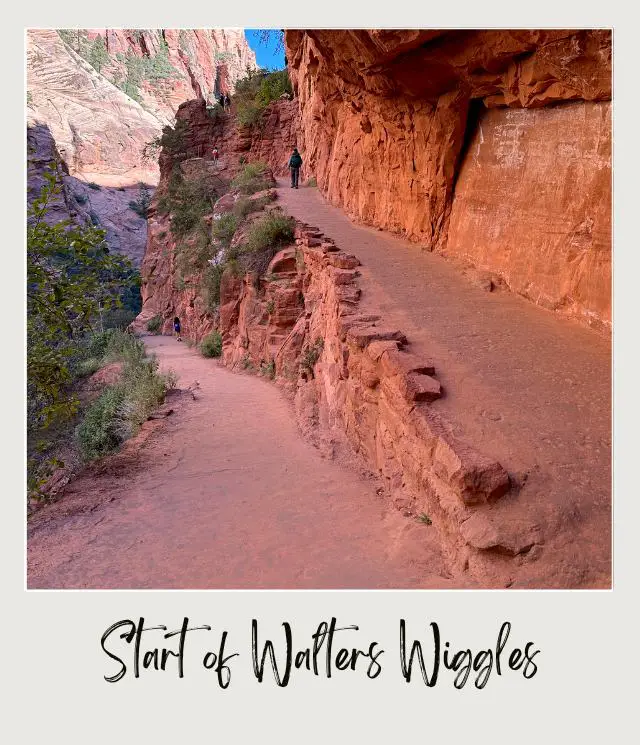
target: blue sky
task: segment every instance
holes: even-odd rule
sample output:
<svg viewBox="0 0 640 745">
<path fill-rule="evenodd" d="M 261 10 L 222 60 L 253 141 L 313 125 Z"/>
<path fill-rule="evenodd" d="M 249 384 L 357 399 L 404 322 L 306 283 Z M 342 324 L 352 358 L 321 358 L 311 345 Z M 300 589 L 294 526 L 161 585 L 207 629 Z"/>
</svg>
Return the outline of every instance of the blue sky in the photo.
<svg viewBox="0 0 640 745">
<path fill-rule="evenodd" d="M 256 29 L 245 29 L 245 34 L 250 47 L 255 51 L 258 65 L 262 68 L 275 69 L 284 69 L 284 49 L 276 51 L 277 41 L 274 34 L 267 45 L 260 43 Z"/>
</svg>

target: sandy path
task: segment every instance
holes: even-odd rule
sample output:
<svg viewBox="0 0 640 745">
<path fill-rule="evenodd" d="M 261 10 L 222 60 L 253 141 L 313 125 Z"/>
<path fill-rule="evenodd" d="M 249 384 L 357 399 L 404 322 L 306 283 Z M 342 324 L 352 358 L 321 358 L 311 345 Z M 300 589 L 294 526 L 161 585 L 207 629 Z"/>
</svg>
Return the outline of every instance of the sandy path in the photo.
<svg viewBox="0 0 640 745">
<path fill-rule="evenodd" d="M 137 466 L 99 477 L 80 477 L 59 503 L 43 508 L 29 523 L 29 587 L 120 588 L 360 588 L 446 586 L 434 531 L 389 510 L 376 492 L 377 482 L 322 458 L 318 451 L 300 437 L 289 402 L 275 385 L 255 376 L 233 373 L 168 337 L 147 337 L 145 341 L 164 366 L 177 372 L 181 388 L 199 382 L 196 400 L 176 406 L 176 413 L 166 419 L 140 451 Z"/>
<path fill-rule="evenodd" d="M 279 181 L 280 200 L 287 211 L 333 238 L 340 248 L 356 254 L 363 264 L 363 305 L 382 315 L 385 321 L 405 331 L 413 350 L 433 360 L 446 395 L 434 404 L 454 425 L 459 435 L 498 459 L 512 474 L 528 476 L 525 488 L 513 503 L 513 519 L 527 518 L 559 537 L 544 548 L 559 584 L 571 586 L 608 583 L 610 575 L 611 506 L 611 341 L 506 291 L 489 293 L 473 285 L 448 261 L 406 241 L 368 227 L 355 225 L 340 210 L 324 201 L 316 188 L 290 189 L 284 179 Z"/>
</svg>

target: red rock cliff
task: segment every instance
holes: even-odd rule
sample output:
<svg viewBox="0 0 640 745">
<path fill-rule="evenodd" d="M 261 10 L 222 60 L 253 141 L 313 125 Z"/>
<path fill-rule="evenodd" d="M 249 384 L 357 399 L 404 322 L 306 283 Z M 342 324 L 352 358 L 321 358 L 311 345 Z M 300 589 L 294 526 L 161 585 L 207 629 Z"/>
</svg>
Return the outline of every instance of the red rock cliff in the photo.
<svg viewBox="0 0 640 745">
<path fill-rule="evenodd" d="M 148 222 L 148 239 L 141 269 L 143 308 L 138 320 L 139 329 L 144 329 L 148 320 L 159 314 L 164 320 L 164 330 L 170 330 L 173 317 L 177 315 L 181 318 L 185 335 L 198 341 L 214 327 L 215 320 L 204 299 L 201 284 L 201 274 L 197 271 L 180 281 L 176 281 L 179 246 L 170 229 L 170 216 L 159 214 L 156 208 L 158 201 L 166 192 L 172 171 L 178 164 L 185 179 L 212 178 L 214 187 L 225 191 L 244 163 L 261 161 L 267 163 L 276 174 L 285 172 L 289 154 L 296 141 L 297 102 L 285 100 L 273 101 L 265 110 L 258 126 L 253 129 L 238 127 L 235 114 L 224 114 L 214 119 L 209 116 L 203 100 L 193 100 L 180 105 L 175 120 L 184 125 L 184 133 L 179 151 L 172 154 L 162 151 L 160 157 L 160 180 Z M 220 153 L 219 161 L 213 164 L 211 152 L 215 143 Z"/>
<path fill-rule="evenodd" d="M 301 123 L 300 142 L 308 169 L 315 173 L 319 186 L 330 201 L 343 207 L 353 218 L 403 234 L 433 250 L 441 251 L 500 276 L 513 290 L 545 306 L 597 327 L 611 325 L 610 164 L 611 32 L 601 31 L 291 31 L 285 37 L 290 70 L 300 105 Z"/>
</svg>

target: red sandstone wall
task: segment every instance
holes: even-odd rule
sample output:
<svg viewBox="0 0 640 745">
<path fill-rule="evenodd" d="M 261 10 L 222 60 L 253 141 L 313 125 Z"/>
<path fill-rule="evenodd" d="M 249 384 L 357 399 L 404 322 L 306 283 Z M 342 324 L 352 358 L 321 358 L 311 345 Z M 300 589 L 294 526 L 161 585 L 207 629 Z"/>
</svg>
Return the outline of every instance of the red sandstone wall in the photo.
<svg viewBox="0 0 640 745">
<path fill-rule="evenodd" d="M 608 269 L 610 204 L 608 151 L 611 140 L 610 121 L 590 112 L 606 110 L 579 103 L 611 100 L 611 34 L 607 31 L 353 31 L 287 31 L 287 58 L 300 105 L 300 147 L 325 196 L 358 220 L 403 234 L 433 250 L 446 250 L 502 275 L 514 290 L 545 306 L 605 328 L 610 320 L 610 287 Z M 487 127 L 501 117 L 519 117 L 518 144 L 506 132 L 517 130 L 506 125 L 481 146 L 482 170 L 472 170 L 467 161 L 475 153 L 480 136 L 475 120 L 468 120 L 471 100 L 502 112 L 487 120 Z M 583 221 L 595 230 L 593 254 L 575 252 L 575 240 L 582 241 Z M 527 165 L 487 170 L 495 159 L 507 163 L 506 149 L 515 147 Z M 489 203 L 486 222 L 464 215 L 464 205 Z M 559 104 L 566 110 L 555 128 L 539 109 Z M 452 205 L 455 217 L 454 236 L 447 242 Z M 544 224 L 560 227 L 557 236 L 544 235 Z M 559 203 L 563 204 L 568 218 L 558 221 Z M 552 175 L 546 164 L 558 162 L 559 169 Z M 548 196 L 549 189 L 558 193 L 558 199 Z M 522 221 L 512 218 L 523 211 Z"/>
<path fill-rule="evenodd" d="M 186 179 L 192 176 L 214 178 L 213 184 L 227 185 L 242 167 L 241 158 L 246 162 L 262 161 L 270 165 L 275 173 L 286 172 L 286 162 L 295 142 L 297 118 L 297 102 L 283 100 L 271 103 L 264 113 L 261 124 L 255 129 L 238 129 L 234 115 L 225 115 L 214 121 L 208 115 L 203 100 L 188 101 L 179 107 L 176 118 L 187 123 L 181 152 L 172 157 L 163 151 L 160 157 L 160 182 L 150 211 L 147 244 L 141 268 L 143 308 L 136 322 L 137 329 L 144 330 L 149 319 L 159 314 L 164 320 L 164 331 L 171 331 L 173 316 L 178 315 L 181 319 L 185 336 L 199 342 L 215 326 L 215 320 L 208 311 L 199 291 L 200 278 L 198 274 L 184 278 L 184 283 L 176 283 L 176 243 L 170 229 L 170 216 L 157 214 L 155 207 L 165 189 L 174 164 L 178 161 Z M 220 151 L 220 161 L 215 165 L 211 160 L 211 152 L 214 142 Z"/>
<path fill-rule="evenodd" d="M 497 109 L 486 111 L 480 121 L 457 178 L 445 253 L 469 261 L 479 268 L 499 275 L 511 289 L 545 307 L 572 316 L 589 325 L 611 327 L 611 104 L 578 102 L 544 109 Z"/>
</svg>

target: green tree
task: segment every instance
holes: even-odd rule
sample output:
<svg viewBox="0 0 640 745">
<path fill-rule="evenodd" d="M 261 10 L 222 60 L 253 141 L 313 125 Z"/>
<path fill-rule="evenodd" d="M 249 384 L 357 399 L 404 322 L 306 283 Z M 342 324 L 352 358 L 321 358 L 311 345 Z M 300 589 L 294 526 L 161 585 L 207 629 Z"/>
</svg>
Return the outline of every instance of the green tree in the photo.
<svg viewBox="0 0 640 745">
<path fill-rule="evenodd" d="M 109 62 L 110 58 L 106 48 L 105 42 L 102 36 L 98 35 L 94 40 L 90 48 L 88 62 L 100 73 L 104 65 Z"/>
<path fill-rule="evenodd" d="M 139 190 L 138 199 L 129 202 L 129 207 L 141 217 L 147 220 L 149 207 L 151 202 L 151 193 L 148 187 L 143 182 L 139 182 Z"/>
<path fill-rule="evenodd" d="M 109 254 L 104 231 L 92 226 L 78 226 L 67 220 L 51 225 L 46 220 L 54 196 L 61 192 L 61 179 L 56 169 L 45 174 L 46 180 L 40 195 L 29 208 L 27 230 L 27 368 L 28 426 L 31 431 L 47 426 L 55 419 L 73 414 L 78 405 L 66 389 L 71 379 L 69 364 L 84 334 L 100 322 L 103 311 L 119 306 L 123 287 L 133 281 L 132 265 L 123 257 Z"/>
</svg>

